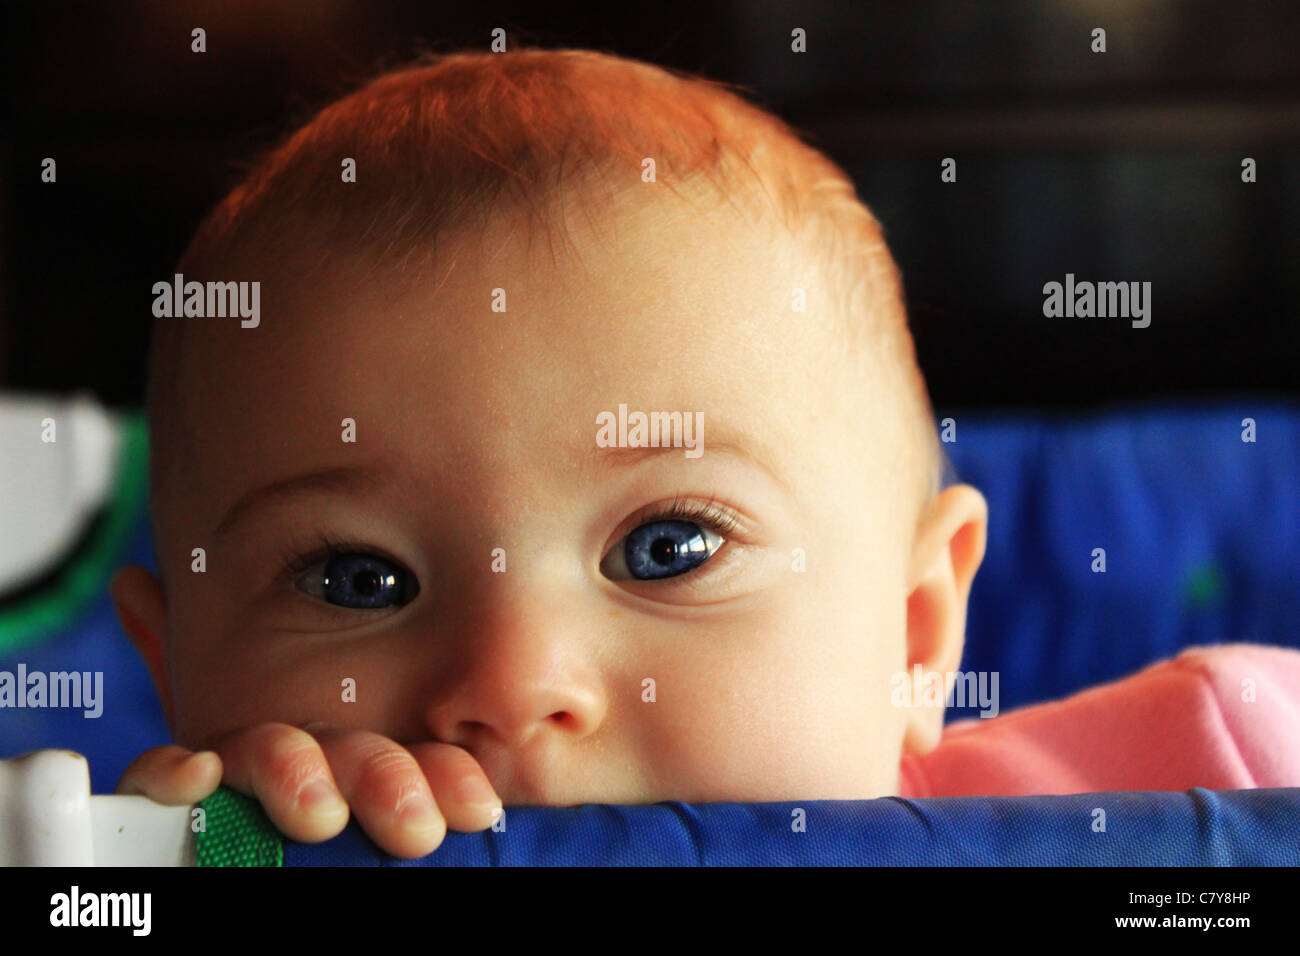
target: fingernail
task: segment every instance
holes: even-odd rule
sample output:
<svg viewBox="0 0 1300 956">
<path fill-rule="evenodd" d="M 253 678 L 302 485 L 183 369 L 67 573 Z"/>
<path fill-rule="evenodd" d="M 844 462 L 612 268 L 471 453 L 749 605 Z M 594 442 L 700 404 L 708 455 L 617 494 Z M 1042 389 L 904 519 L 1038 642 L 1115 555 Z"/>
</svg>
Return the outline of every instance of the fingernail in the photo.
<svg viewBox="0 0 1300 956">
<path fill-rule="evenodd" d="M 342 810 L 346 810 L 346 805 L 330 784 L 320 780 L 315 780 L 305 785 L 298 793 L 297 800 L 298 806 L 315 816 L 322 817 L 336 816 Z"/>
<path fill-rule="evenodd" d="M 220 758 L 218 754 L 210 750 L 196 751 L 188 756 L 187 761 L 195 765 L 204 764 L 208 764 L 214 766 L 220 766 Z"/>
<path fill-rule="evenodd" d="M 474 775 L 468 775 L 460 780 L 455 788 L 458 799 L 464 803 L 490 808 L 497 808 L 501 806 L 500 800 L 488 782 L 481 777 Z"/>
<path fill-rule="evenodd" d="M 400 824 L 409 831 L 420 833 L 441 829 L 445 823 L 430 801 L 416 798 L 411 800 L 398 811 L 397 819 Z"/>
</svg>

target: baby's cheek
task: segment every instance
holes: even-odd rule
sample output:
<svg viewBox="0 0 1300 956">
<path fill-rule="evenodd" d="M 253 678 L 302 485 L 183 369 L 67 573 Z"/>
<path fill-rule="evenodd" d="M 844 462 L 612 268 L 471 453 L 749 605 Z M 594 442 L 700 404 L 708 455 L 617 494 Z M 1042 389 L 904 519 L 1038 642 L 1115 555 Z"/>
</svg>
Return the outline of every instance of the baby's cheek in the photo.
<svg viewBox="0 0 1300 956">
<path fill-rule="evenodd" d="M 695 800 L 755 801 L 827 794 L 850 798 L 865 791 L 888 792 L 897 768 L 897 754 L 879 738 L 890 736 L 889 715 L 871 711 L 865 657 L 850 661 L 819 647 L 808 631 L 799 630 L 796 637 L 749 627 L 734 635 L 711 634 L 695 655 L 677 661 L 669 680 L 656 681 L 657 703 L 644 705 L 643 720 L 653 722 L 655 747 L 650 755 L 663 785 L 687 793 Z"/>
<path fill-rule="evenodd" d="M 376 666 L 377 650 L 349 646 L 322 635 L 284 636 L 246 632 L 211 635 L 181 650 L 177 665 L 176 733 L 179 743 L 200 741 L 222 733 L 269 722 L 279 722 L 300 726 L 316 720 L 343 726 L 377 728 L 384 723 L 383 703 L 397 697 L 396 676 Z"/>
</svg>

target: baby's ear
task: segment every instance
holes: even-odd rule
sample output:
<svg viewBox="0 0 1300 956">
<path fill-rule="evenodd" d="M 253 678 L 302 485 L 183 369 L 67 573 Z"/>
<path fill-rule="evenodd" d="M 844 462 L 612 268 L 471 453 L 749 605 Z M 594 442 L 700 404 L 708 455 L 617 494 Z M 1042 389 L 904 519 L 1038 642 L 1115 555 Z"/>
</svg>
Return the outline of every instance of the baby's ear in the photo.
<svg viewBox="0 0 1300 956">
<path fill-rule="evenodd" d="M 936 680 L 942 684 L 944 701 L 951 683 L 947 675 L 957 670 L 963 650 L 967 603 L 973 579 L 985 553 L 987 528 L 987 504 L 981 492 L 966 484 L 945 489 L 931 502 L 918 525 L 909 562 L 907 612 L 907 679 L 911 682 L 918 663 L 925 682 Z M 904 751 L 924 754 L 937 746 L 943 726 L 943 706 L 928 706 L 913 692 L 906 722 Z"/>
<path fill-rule="evenodd" d="M 173 725 L 173 705 L 167 680 L 162 640 L 166 625 L 166 602 L 161 583 L 155 575 L 140 565 L 129 565 L 122 568 L 114 575 L 109 588 L 111 598 L 120 623 L 148 667 L 163 707 L 169 726 Z"/>
</svg>

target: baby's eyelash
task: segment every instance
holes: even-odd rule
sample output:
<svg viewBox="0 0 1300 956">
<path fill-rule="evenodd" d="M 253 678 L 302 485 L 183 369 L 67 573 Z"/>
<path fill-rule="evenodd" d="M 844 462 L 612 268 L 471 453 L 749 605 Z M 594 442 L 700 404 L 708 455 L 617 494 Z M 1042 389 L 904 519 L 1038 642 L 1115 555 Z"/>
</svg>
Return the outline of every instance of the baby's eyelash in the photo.
<svg viewBox="0 0 1300 956">
<path fill-rule="evenodd" d="M 295 545 L 287 547 L 282 551 L 281 559 L 285 575 L 295 575 L 304 572 L 322 560 L 327 560 L 337 555 L 353 553 L 375 553 L 372 547 L 358 543 L 334 539 L 327 533 L 319 530 L 314 534 L 319 546 L 304 555 L 300 546 Z"/>
<path fill-rule="evenodd" d="M 733 510 L 719 504 L 712 496 L 706 503 L 690 502 L 683 502 L 676 495 L 669 505 L 650 505 L 638 512 L 631 526 L 631 530 L 654 521 L 676 520 L 706 524 L 723 536 L 733 534 L 740 525 L 740 520 Z"/>
</svg>

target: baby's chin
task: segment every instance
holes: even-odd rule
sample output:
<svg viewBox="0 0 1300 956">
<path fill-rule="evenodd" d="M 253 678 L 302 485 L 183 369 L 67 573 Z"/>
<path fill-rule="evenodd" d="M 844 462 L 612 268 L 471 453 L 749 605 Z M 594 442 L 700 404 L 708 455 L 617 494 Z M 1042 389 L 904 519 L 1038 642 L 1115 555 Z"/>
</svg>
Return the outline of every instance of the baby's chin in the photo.
<svg viewBox="0 0 1300 956">
<path fill-rule="evenodd" d="M 667 802 L 696 803 L 719 802 L 749 802 L 738 789 L 735 796 L 728 798 L 715 796 L 706 799 L 703 792 L 695 788 L 683 788 L 654 790 L 632 789 L 615 785 L 607 786 L 597 785 L 579 790 L 543 792 L 526 788 L 512 787 L 499 788 L 494 786 L 505 807 L 538 807 L 574 809 L 588 805 L 618 805 L 627 806 L 652 805 Z"/>
<path fill-rule="evenodd" d="M 849 769 L 844 766 L 824 766 L 812 761 L 804 766 L 783 768 L 784 772 L 776 773 L 771 763 L 761 758 L 749 767 L 738 761 L 730 761 L 724 775 L 694 760 L 676 769 L 660 763 L 645 766 L 621 761 L 614 767 L 578 762 L 562 766 L 543 760 L 512 759 L 510 755 L 496 751 L 477 752 L 469 747 L 505 806 L 573 808 L 590 804 L 625 805 L 740 803 L 776 803 L 817 800 L 861 800 L 898 795 L 898 761 L 886 767 L 865 761 Z"/>
<path fill-rule="evenodd" d="M 897 789 L 867 787 L 829 790 L 823 785 L 810 785 L 802 787 L 756 789 L 738 786 L 733 788 L 684 788 L 654 792 L 641 792 L 633 794 L 617 788 L 599 789 L 581 800 L 571 796 L 552 800 L 542 799 L 513 800 L 504 795 L 502 803 L 506 806 L 529 806 L 574 809 L 593 804 L 629 806 L 652 805 L 664 803 L 681 803 L 691 805 L 718 803 L 722 804 L 781 803 L 816 800 L 864 800 L 898 795 Z"/>
</svg>

